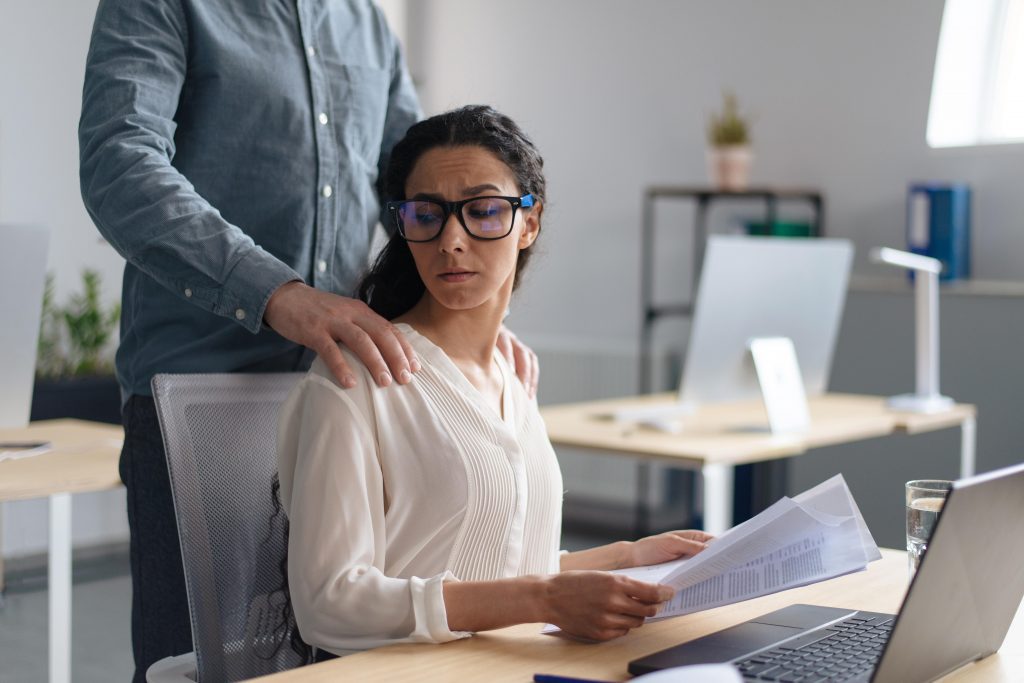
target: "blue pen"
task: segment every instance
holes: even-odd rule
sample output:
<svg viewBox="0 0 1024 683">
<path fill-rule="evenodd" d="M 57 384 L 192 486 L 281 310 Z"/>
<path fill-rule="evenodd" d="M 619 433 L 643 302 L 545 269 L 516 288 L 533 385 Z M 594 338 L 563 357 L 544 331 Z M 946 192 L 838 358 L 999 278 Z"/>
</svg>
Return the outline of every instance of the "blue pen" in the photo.
<svg viewBox="0 0 1024 683">
<path fill-rule="evenodd" d="M 605 681 L 600 681 L 592 679 L 585 679 L 561 676 L 558 675 L 538 673 L 533 676 L 534 683 L 610 683 Z"/>
</svg>

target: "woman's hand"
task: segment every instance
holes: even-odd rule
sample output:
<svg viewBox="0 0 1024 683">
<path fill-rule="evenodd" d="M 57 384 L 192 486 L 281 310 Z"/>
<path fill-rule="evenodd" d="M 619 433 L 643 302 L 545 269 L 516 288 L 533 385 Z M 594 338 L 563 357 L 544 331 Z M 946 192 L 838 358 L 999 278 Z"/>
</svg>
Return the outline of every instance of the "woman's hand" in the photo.
<svg viewBox="0 0 1024 683">
<path fill-rule="evenodd" d="M 660 605 L 671 598 L 674 592 L 671 587 L 643 582 L 623 576 L 600 571 L 564 571 L 544 578 L 541 595 L 541 613 L 544 621 L 554 624 L 570 635 L 598 641 L 609 640 L 626 634 L 630 629 L 640 627 L 646 618 L 656 614 Z"/>
<path fill-rule="evenodd" d="M 677 530 L 643 538 L 631 544 L 625 567 L 631 567 L 652 565 L 693 556 L 704 550 L 706 544 L 714 538 L 711 534 L 697 530 Z"/>
</svg>

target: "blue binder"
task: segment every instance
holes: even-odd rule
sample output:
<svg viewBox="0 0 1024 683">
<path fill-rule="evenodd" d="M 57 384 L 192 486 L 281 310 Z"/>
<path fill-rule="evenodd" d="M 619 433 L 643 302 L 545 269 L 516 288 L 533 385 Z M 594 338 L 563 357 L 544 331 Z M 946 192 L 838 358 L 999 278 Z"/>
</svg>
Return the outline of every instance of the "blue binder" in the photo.
<svg viewBox="0 0 1024 683">
<path fill-rule="evenodd" d="M 971 191 L 968 185 L 960 183 L 914 183 L 909 186 L 907 204 L 907 243 L 910 251 L 939 259 L 943 264 L 943 271 L 940 276 L 941 281 L 969 278 L 971 274 L 971 252 L 970 248 L 971 218 Z"/>
</svg>

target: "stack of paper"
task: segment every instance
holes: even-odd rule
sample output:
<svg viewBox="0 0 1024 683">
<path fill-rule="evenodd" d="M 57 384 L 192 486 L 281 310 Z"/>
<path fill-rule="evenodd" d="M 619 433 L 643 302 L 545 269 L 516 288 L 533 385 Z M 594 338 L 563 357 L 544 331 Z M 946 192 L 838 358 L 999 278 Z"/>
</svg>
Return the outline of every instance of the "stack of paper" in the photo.
<svg viewBox="0 0 1024 683">
<path fill-rule="evenodd" d="M 676 589 L 675 595 L 652 620 L 668 618 L 713 608 L 828 579 L 864 569 L 869 562 L 880 559 L 881 555 L 842 476 L 836 476 L 794 498 L 785 497 L 757 516 L 733 528 L 710 542 L 705 550 L 694 557 L 661 564 L 614 571 L 647 582 L 668 585 Z M 550 625 L 544 632 L 556 631 Z"/>
</svg>

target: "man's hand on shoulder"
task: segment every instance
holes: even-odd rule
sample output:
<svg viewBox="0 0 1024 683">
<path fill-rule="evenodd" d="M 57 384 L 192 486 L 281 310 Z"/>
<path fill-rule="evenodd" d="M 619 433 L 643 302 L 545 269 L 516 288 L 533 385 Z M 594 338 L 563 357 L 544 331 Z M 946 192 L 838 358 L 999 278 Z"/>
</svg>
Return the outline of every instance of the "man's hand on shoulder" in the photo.
<svg viewBox="0 0 1024 683">
<path fill-rule="evenodd" d="M 499 331 L 497 343 L 498 349 L 515 369 L 516 373 L 531 399 L 536 396 L 539 379 L 539 364 L 536 354 L 527 346 L 520 341 L 512 332 L 502 325 Z"/>
<path fill-rule="evenodd" d="M 373 311 L 361 301 L 318 290 L 300 282 L 294 281 L 282 285 L 271 296 L 264 311 L 264 322 L 279 334 L 317 352 L 343 387 L 350 388 L 356 385 L 356 377 L 337 345 L 341 341 L 364 363 L 380 387 L 387 386 L 395 379 L 402 385 L 411 380 L 411 373 L 419 370 L 419 363 L 411 346 L 396 327 Z"/>
</svg>

